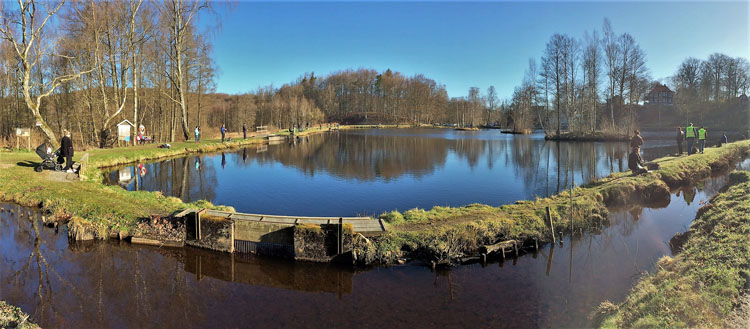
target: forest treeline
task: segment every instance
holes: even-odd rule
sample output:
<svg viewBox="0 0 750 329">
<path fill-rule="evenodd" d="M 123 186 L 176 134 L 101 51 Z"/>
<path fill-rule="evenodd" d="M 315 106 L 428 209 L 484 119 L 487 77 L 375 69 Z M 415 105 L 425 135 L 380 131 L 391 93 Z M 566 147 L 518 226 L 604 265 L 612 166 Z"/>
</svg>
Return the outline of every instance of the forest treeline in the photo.
<svg viewBox="0 0 750 329">
<path fill-rule="evenodd" d="M 173 0 L 155 1 L 133 0 L 45 2 L 26 0 L 19 3 L 2 3 L 0 26 L 0 140 L 14 140 L 15 128 L 39 125 L 38 130 L 55 143 L 65 128 L 73 132 L 76 144 L 110 146 L 116 142 L 116 124 L 126 119 L 136 125 L 145 125 L 146 134 L 161 142 L 189 139 L 196 125 L 210 131 L 225 123 L 229 131 L 238 131 L 242 125 L 286 128 L 324 122 L 369 122 L 423 124 L 450 123 L 462 126 L 496 126 L 519 131 L 539 127 L 553 134 L 563 130 L 584 131 L 630 127 L 636 123 L 636 113 L 654 84 L 647 69 L 646 53 L 629 33 L 616 34 L 606 18 L 601 32 L 584 33 L 580 38 L 558 33 L 551 36 L 538 59 L 530 59 L 523 79 L 510 97 L 502 98 L 492 85 L 485 89 L 471 86 L 464 97 L 449 97 L 445 85 L 420 74 L 408 76 L 393 70 L 347 69 L 322 76 L 307 72 L 295 81 L 281 86 L 265 86 L 243 94 L 231 95 L 215 93 L 217 68 L 212 56 L 211 36 L 220 21 L 215 9 L 219 2 Z M 747 59 L 715 54 L 704 60 L 687 58 L 667 83 L 676 91 L 675 103 L 685 116 L 700 115 L 716 104 L 733 102 L 748 89 L 750 70 Z M 198 30 L 198 19 L 213 21 L 208 30 Z"/>
</svg>

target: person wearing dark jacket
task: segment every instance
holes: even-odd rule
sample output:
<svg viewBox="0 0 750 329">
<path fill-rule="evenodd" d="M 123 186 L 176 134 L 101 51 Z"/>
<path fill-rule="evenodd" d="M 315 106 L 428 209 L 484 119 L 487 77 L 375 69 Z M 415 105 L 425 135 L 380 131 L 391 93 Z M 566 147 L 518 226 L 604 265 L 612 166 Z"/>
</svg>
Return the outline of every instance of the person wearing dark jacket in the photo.
<svg viewBox="0 0 750 329">
<path fill-rule="evenodd" d="M 640 149 L 637 147 L 633 147 L 630 154 L 628 156 L 628 167 L 633 173 L 637 175 L 648 172 L 648 169 L 643 167 L 644 163 L 640 155 Z"/>
<path fill-rule="evenodd" d="M 61 154 L 66 160 L 66 165 L 64 169 L 71 174 L 73 172 L 72 168 L 73 162 L 74 150 L 70 132 L 66 130 L 64 132 L 64 136 L 61 141 Z"/>
<path fill-rule="evenodd" d="M 247 137 L 247 127 L 245 123 L 243 123 L 242 132 L 243 130 L 243 139 L 246 139 Z"/>
</svg>

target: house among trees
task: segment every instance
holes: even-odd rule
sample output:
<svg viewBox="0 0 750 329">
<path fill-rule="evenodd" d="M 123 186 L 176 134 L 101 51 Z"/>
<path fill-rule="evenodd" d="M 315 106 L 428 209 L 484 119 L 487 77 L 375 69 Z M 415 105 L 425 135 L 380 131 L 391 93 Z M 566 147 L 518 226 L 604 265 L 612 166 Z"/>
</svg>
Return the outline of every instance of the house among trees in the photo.
<svg viewBox="0 0 750 329">
<path fill-rule="evenodd" d="M 647 104 L 654 105 L 666 105 L 670 106 L 673 105 L 673 100 L 674 92 L 670 90 L 667 86 L 659 83 L 656 83 L 652 89 L 648 94 L 645 99 Z"/>
</svg>

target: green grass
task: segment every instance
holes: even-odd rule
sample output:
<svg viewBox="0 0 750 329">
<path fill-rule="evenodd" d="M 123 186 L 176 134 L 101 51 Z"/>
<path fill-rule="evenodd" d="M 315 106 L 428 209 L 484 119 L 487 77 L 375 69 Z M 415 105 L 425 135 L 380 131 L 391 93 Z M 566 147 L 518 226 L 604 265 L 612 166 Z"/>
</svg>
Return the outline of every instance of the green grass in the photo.
<svg viewBox="0 0 750 329">
<path fill-rule="evenodd" d="M 606 307 L 612 315 L 605 317 L 601 327 L 608 328 L 683 328 L 692 327 L 715 328 L 727 326 L 724 322 L 738 300 L 742 288 L 750 274 L 750 208 L 750 172 L 744 171 L 730 174 L 731 187 L 711 199 L 710 204 L 700 209 L 688 232 L 688 239 L 681 252 L 674 257 L 664 257 L 658 262 L 656 271 L 640 280 L 623 303 L 615 307 Z"/>
</svg>

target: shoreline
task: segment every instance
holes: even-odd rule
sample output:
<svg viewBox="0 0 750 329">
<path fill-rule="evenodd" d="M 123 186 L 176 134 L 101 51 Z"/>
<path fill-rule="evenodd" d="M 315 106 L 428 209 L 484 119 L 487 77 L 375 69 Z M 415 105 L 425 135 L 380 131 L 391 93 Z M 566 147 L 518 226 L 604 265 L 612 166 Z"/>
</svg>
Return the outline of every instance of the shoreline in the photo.
<svg viewBox="0 0 750 329">
<path fill-rule="evenodd" d="M 605 300 L 592 317 L 604 328 L 641 327 L 740 327 L 748 319 L 747 310 L 747 288 L 750 283 L 750 261 L 747 257 L 750 252 L 750 245 L 747 241 L 747 233 L 750 229 L 750 171 L 738 171 L 730 174 L 729 184 L 707 204 L 699 209 L 695 219 L 686 233 L 675 236 L 670 244 L 677 248 L 676 255 L 663 257 L 657 262 L 656 270 L 640 279 L 623 302 L 619 306 Z"/>
<path fill-rule="evenodd" d="M 592 132 L 563 132 L 559 135 L 551 134 L 545 134 L 545 140 L 558 141 L 564 141 L 595 142 L 626 142 L 630 141 L 630 136 L 621 134 L 599 131 Z"/>
<path fill-rule="evenodd" d="M 0 199 L 22 205 L 39 207 L 57 221 L 70 222 L 72 238 L 77 239 L 127 238 L 137 233 L 137 223 L 155 214 L 165 216 L 187 208 L 200 208 L 234 210 L 230 207 L 214 205 L 204 200 L 186 203 L 177 198 L 163 196 L 160 192 L 126 191 L 117 186 L 107 186 L 95 179 L 103 168 L 196 153 L 203 153 L 263 143 L 261 136 L 222 143 L 212 139 L 199 144 L 192 142 L 175 143 L 172 149 L 157 149 L 155 145 L 91 151 L 89 178 L 83 181 L 67 182 L 50 182 L 47 177 L 50 172 L 35 174 L 27 164 L 35 160 L 33 153 L 23 152 L 1 153 L 4 159 L 0 161 Z M 500 242 L 514 241 L 522 247 L 529 247 L 552 241 L 546 210 L 549 206 L 555 227 L 571 231 L 569 217 L 570 196 L 567 191 L 548 198 L 522 201 L 497 207 L 475 204 L 462 207 L 435 207 L 431 210 L 412 209 L 403 213 L 392 211 L 379 217 L 388 223 L 389 232 L 369 239 L 355 234 L 353 247 L 354 261 L 362 265 L 389 265 L 411 260 L 419 260 L 438 263 L 454 263 L 463 257 L 480 255 L 480 248 Z M 730 163 L 745 157 L 750 149 L 750 140 L 728 144 L 721 148 L 708 148 L 705 155 L 694 155 L 690 157 L 667 157 L 655 160 L 663 168 L 642 176 L 631 176 L 628 172 L 614 174 L 573 190 L 573 231 L 591 230 L 606 224 L 609 207 L 631 202 L 655 201 L 669 196 L 669 189 L 694 182 L 700 178 L 730 167 Z M 329 130 L 310 129 L 297 135 L 301 136 L 325 132 Z M 357 129 L 343 125 L 341 129 Z"/>
</svg>

